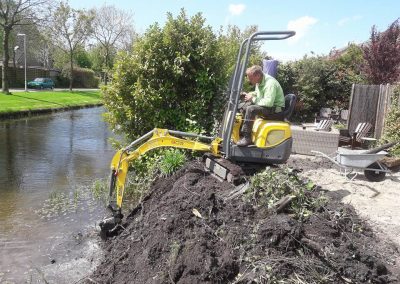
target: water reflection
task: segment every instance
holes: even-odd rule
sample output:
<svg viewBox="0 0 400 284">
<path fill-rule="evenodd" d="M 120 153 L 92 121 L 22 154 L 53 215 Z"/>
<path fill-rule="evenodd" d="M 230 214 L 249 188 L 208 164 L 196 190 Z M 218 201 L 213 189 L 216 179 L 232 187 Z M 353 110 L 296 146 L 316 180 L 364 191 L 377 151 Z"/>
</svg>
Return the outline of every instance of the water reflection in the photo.
<svg viewBox="0 0 400 284">
<path fill-rule="evenodd" d="M 99 210 L 90 213 L 85 204 L 80 204 L 75 213 L 65 212 L 58 218 L 49 219 L 37 214 L 51 194 L 61 193 L 68 197 L 79 188 L 88 186 L 96 180 L 108 176 L 110 160 L 114 152 L 108 143 L 108 139 L 111 134 L 101 118 L 103 108 L 90 108 L 25 119 L 0 122 L 0 256 L 0 276 L 7 271 L 11 278 L 18 283 L 18 274 L 43 261 L 49 261 L 42 256 L 48 254 L 58 236 L 80 230 L 89 224 L 93 224 L 103 212 Z"/>
</svg>

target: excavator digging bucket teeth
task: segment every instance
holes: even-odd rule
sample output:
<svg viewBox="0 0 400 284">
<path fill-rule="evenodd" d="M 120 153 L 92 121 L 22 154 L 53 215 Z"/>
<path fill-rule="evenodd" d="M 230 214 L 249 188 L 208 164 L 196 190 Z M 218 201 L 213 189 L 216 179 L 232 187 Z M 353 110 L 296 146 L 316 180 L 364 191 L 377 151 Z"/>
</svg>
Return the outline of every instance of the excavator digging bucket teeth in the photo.
<svg viewBox="0 0 400 284">
<path fill-rule="evenodd" d="M 120 212 L 114 212 L 112 216 L 105 218 L 99 223 L 100 229 L 100 235 L 102 239 L 107 239 L 107 238 L 118 234 L 118 232 L 122 229 L 121 222 L 122 224 L 123 214 Z"/>
<path fill-rule="evenodd" d="M 103 219 L 99 224 L 100 230 L 100 237 L 105 240 L 106 239 L 117 234 L 121 227 L 123 216 L 120 209 L 117 204 L 116 198 L 114 197 L 115 193 L 116 179 L 115 170 L 112 170 L 110 185 L 110 189 L 109 196 L 110 200 L 107 208 L 111 214 Z"/>
</svg>

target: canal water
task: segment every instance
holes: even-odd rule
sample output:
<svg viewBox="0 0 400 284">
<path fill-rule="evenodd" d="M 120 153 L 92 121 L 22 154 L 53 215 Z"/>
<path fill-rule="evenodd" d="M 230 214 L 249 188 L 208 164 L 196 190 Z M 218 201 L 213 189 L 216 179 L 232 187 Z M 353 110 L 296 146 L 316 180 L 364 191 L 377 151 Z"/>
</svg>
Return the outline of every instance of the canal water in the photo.
<svg viewBox="0 0 400 284">
<path fill-rule="evenodd" d="M 74 283 L 85 277 L 96 264 L 101 257 L 98 240 L 96 223 L 104 216 L 104 201 L 93 198 L 94 189 L 105 185 L 109 172 L 109 164 L 114 152 L 109 143 L 109 137 L 112 135 L 102 117 L 103 108 L 89 108 L 16 120 L 0 121 L 0 283 Z"/>
</svg>

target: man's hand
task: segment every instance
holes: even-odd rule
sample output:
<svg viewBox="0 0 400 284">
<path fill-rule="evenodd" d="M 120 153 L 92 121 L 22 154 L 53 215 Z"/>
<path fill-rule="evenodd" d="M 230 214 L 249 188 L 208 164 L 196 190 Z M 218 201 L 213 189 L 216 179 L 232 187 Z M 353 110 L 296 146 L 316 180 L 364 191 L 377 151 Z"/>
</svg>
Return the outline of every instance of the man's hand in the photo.
<svg viewBox="0 0 400 284">
<path fill-rule="evenodd" d="M 247 101 L 251 101 L 253 97 L 251 94 L 249 94 L 245 93 L 245 95 L 244 100 Z"/>
</svg>

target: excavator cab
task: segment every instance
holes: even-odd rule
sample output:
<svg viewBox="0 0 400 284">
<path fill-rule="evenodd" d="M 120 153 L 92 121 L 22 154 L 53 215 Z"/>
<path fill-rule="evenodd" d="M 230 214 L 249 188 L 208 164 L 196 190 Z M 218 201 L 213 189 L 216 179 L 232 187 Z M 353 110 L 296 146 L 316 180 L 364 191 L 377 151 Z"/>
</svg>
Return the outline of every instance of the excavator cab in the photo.
<svg viewBox="0 0 400 284">
<path fill-rule="evenodd" d="M 268 164 L 276 164 L 285 163 L 290 156 L 292 145 L 292 139 L 290 125 L 283 119 L 288 119 L 293 111 L 296 99 L 295 95 L 290 94 L 285 97 L 285 109 L 283 118 L 270 118 L 267 120 L 261 117 L 254 122 L 252 132 L 252 137 L 253 145 L 242 147 L 235 144 L 239 138 L 240 134 L 240 128 L 243 120 L 242 116 L 238 111 L 238 107 L 242 90 L 246 67 L 247 67 L 250 55 L 251 45 L 258 41 L 279 40 L 283 40 L 295 35 L 294 31 L 279 31 L 277 32 L 258 32 L 254 33 L 247 39 L 243 41 L 239 50 L 232 82 L 229 87 L 229 97 L 228 106 L 225 112 L 222 126 L 219 135 L 222 141 L 221 150 L 225 159 L 238 162 Z"/>
</svg>

